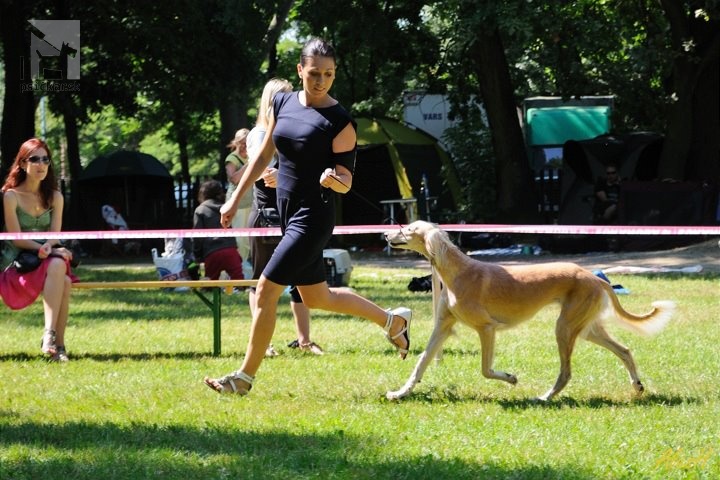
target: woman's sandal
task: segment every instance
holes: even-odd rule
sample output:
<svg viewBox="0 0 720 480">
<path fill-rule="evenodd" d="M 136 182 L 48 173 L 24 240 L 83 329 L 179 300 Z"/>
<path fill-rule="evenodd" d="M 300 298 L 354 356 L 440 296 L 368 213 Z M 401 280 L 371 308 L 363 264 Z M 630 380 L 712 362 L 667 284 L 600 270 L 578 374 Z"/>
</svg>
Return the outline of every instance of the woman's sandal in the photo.
<svg viewBox="0 0 720 480">
<path fill-rule="evenodd" d="M 279 356 L 279 352 L 277 352 L 274 348 L 272 344 L 270 344 L 267 348 L 265 352 L 265 356 L 266 358 Z"/>
<path fill-rule="evenodd" d="M 311 353 L 315 355 L 324 355 L 324 352 L 320 346 L 314 342 L 310 342 L 306 344 L 302 344 L 298 343 L 299 349 L 303 352 L 307 352 Z"/>
<path fill-rule="evenodd" d="M 41 339 L 41 350 L 45 355 L 53 356 L 57 354 L 57 348 L 55 343 L 56 339 L 56 332 L 51 329 L 45 329 L 44 333 Z"/>
<path fill-rule="evenodd" d="M 404 307 L 400 307 L 393 310 L 387 310 L 387 320 L 384 329 L 386 338 L 398 351 L 403 361 L 406 357 L 410 347 L 409 332 L 408 332 L 412 316 L 412 311 L 409 309 Z M 393 324 L 393 319 L 395 315 L 405 320 L 405 327 L 396 334 L 391 336 L 390 332 Z M 401 337 L 405 338 L 406 348 L 402 348 L 394 341 Z"/>
<path fill-rule="evenodd" d="M 214 379 L 207 377 L 204 379 L 204 383 L 210 388 L 219 393 L 231 393 L 243 396 L 248 394 L 252 387 L 254 377 L 250 376 L 239 370 L 218 379 Z M 246 388 L 237 386 L 235 382 L 237 379 L 249 385 Z"/>
<path fill-rule="evenodd" d="M 56 354 L 52 356 L 52 360 L 58 362 L 62 363 L 70 361 L 66 351 L 65 346 L 61 345 L 58 345 Z"/>
</svg>

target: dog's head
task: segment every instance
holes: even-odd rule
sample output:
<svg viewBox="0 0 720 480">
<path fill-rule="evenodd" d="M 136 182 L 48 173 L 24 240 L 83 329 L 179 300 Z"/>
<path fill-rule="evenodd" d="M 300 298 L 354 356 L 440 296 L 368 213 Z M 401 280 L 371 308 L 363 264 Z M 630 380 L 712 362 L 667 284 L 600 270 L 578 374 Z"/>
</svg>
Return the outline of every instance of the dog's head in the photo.
<svg viewBox="0 0 720 480">
<path fill-rule="evenodd" d="M 441 245 L 446 243 L 442 241 L 447 238 L 447 234 L 436 225 L 428 222 L 419 220 L 412 223 L 402 228 L 387 231 L 384 235 L 388 243 L 392 248 L 413 250 L 431 260 L 437 255 Z"/>
</svg>

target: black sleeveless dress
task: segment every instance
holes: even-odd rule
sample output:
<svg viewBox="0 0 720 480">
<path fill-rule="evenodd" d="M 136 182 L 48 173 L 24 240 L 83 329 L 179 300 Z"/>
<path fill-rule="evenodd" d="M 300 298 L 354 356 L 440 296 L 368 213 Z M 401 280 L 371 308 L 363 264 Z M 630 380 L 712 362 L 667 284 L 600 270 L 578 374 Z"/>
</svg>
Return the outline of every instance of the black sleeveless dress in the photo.
<svg viewBox="0 0 720 480">
<path fill-rule="evenodd" d="M 268 279 L 282 285 L 310 285 L 320 283 L 326 280 L 323 256 L 323 250 L 330 239 L 335 225 L 335 191 L 321 187 L 318 180 L 325 169 L 335 167 L 332 157 L 332 140 L 350 123 L 354 125 L 348 112 L 338 104 L 325 108 L 305 107 L 299 102 L 298 92 L 278 93 L 274 98 L 273 106 L 276 122 L 273 134 L 273 140 L 279 155 L 278 179 L 276 192 L 283 236 L 263 272 Z"/>
</svg>

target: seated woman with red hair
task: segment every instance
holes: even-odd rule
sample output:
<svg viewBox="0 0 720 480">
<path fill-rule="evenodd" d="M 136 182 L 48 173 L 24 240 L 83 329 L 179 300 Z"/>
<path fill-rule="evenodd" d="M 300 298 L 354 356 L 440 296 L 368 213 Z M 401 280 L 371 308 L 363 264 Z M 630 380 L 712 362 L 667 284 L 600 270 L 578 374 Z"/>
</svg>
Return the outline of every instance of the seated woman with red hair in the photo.
<svg viewBox="0 0 720 480">
<path fill-rule="evenodd" d="M 0 260 L 3 270 L 0 274 L 0 294 L 5 304 L 15 310 L 23 309 L 33 303 L 42 292 L 44 305 L 45 328 L 41 343 L 41 351 L 55 361 L 68 362 L 64 337 L 68 318 L 71 283 L 77 280 L 71 273 L 70 262 L 73 253 L 59 244 L 59 240 L 31 239 L 5 240 Z M 57 232 L 61 231 L 64 199 L 58 188 L 49 147 L 41 139 L 33 138 L 22 144 L 2 188 L 6 232 Z M 38 267 L 31 271 L 20 273 L 13 263 L 20 251 L 29 251 L 36 254 L 41 261 Z"/>
</svg>

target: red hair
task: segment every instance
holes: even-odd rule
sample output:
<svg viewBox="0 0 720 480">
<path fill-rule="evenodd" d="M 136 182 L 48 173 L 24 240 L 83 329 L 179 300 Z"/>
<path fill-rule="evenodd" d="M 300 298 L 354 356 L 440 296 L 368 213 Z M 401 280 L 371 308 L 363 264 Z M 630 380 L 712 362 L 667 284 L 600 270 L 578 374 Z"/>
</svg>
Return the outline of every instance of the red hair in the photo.
<svg viewBox="0 0 720 480">
<path fill-rule="evenodd" d="M 28 159 L 35 150 L 42 148 L 47 152 L 47 156 L 51 161 L 48 167 L 47 175 L 42 181 L 40 185 L 40 192 L 44 208 L 50 208 L 54 192 L 58 190 L 52 160 L 52 154 L 50 149 L 46 143 L 42 140 L 37 138 L 31 138 L 22 144 L 17 154 L 4 184 L 1 189 L 3 193 L 10 189 L 17 187 L 25 181 L 27 175 L 22 166 Z"/>
</svg>

